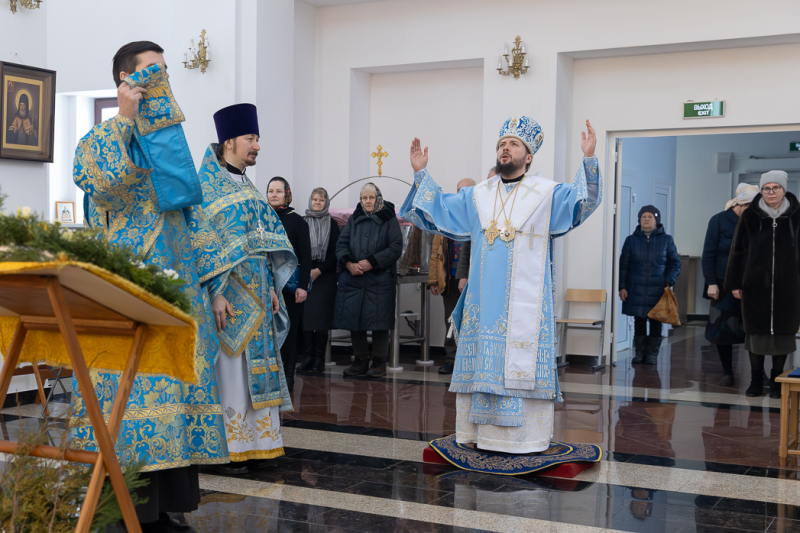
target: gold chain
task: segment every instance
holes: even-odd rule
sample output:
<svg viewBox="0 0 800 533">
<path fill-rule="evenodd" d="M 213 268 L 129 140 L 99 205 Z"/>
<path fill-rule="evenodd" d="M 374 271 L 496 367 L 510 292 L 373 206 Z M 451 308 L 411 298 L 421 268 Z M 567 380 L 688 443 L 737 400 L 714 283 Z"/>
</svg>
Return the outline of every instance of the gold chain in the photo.
<svg viewBox="0 0 800 533">
<path fill-rule="evenodd" d="M 515 234 L 515 228 L 511 225 L 510 216 L 513 210 L 520 185 L 525 176 L 523 176 L 508 195 L 504 201 L 500 193 L 500 188 L 502 184 L 502 179 L 498 182 L 492 218 L 489 228 L 485 231 L 490 250 L 494 241 L 498 236 L 506 243 L 513 241 Z M 496 209 L 498 196 L 500 196 L 501 208 L 502 214 L 506 217 L 502 231 L 497 228 L 497 213 Z M 506 215 L 505 206 L 513 191 L 514 197 L 511 208 L 508 215 Z"/>
</svg>

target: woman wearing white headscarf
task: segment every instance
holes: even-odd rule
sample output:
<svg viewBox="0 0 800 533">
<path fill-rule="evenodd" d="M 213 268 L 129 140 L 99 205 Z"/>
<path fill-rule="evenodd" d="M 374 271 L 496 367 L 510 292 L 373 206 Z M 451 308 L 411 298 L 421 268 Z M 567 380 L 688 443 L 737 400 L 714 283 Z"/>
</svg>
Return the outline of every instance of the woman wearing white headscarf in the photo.
<svg viewBox="0 0 800 533">
<path fill-rule="evenodd" d="M 723 371 L 723 378 L 718 382 L 720 386 L 730 387 L 735 386 L 732 362 L 733 345 L 745 343 L 745 334 L 742 324 L 741 302 L 733 296 L 731 292 L 724 289 L 729 255 L 735 232 L 740 216 L 758 193 L 758 186 L 740 183 L 736 190 L 736 197 L 726 203 L 725 210 L 713 216 L 709 222 L 705 240 L 702 258 L 702 267 L 707 288 L 705 296 L 712 301 L 705 333 L 705 338 L 717 347 Z"/>
<path fill-rule="evenodd" d="M 800 326 L 800 260 L 798 237 L 800 233 L 800 203 L 795 195 L 787 191 L 788 176 L 785 171 L 774 170 L 763 174 L 760 181 L 760 193 L 753 200 L 749 208 L 742 214 L 735 233 L 724 286 L 742 301 L 743 324 L 746 334 L 745 347 L 750 353 L 751 383 L 746 392 L 746 396 L 755 397 L 763 395 L 763 378 L 765 356 L 772 356 L 770 398 L 781 398 L 781 385 L 773 380 L 781 374 L 788 355 L 796 350 L 796 335 Z"/>
<path fill-rule="evenodd" d="M 330 200 L 327 190 L 320 187 L 312 191 L 304 218 L 309 227 L 312 259 L 310 276 L 313 283 L 313 291 L 309 291 L 307 300 L 304 307 L 303 326 L 304 331 L 305 357 L 299 368 L 303 372 L 322 373 L 324 369 L 324 360 L 328 339 L 329 331 L 332 327 L 337 286 L 336 275 L 336 245 L 340 232 L 338 225 L 329 214 Z"/>
</svg>

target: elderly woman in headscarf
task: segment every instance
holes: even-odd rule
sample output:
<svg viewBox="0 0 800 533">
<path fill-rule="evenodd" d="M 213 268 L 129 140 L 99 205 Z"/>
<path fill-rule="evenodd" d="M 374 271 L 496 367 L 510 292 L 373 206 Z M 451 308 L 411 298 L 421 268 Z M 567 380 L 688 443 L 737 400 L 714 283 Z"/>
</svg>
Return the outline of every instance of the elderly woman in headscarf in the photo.
<svg viewBox="0 0 800 533">
<path fill-rule="evenodd" d="M 290 322 L 289 332 L 281 348 L 281 356 L 284 366 L 285 375 L 289 392 L 293 391 L 296 362 L 297 341 L 301 331 L 301 323 L 303 316 L 303 304 L 307 298 L 311 278 L 310 274 L 312 261 L 309 228 L 305 220 L 290 207 L 292 200 L 291 188 L 286 180 L 279 175 L 271 179 L 268 185 L 267 194 L 268 203 L 275 211 L 284 227 L 287 236 L 293 248 L 298 260 L 298 265 L 294 274 L 282 291 Z"/>
<path fill-rule="evenodd" d="M 336 249 L 336 256 L 343 269 L 339 278 L 334 317 L 334 328 L 350 330 L 355 362 L 344 371 L 344 376 L 366 375 L 370 377 L 383 377 L 385 373 L 389 342 L 389 331 L 395 326 L 396 264 L 402 252 L 403 240 L 393 204 L 384 200 L 379 188 L 371 182 L 363 186 L 360 193 L 360 202 L 342 230 Z M 367 334 L 371 330 L 373 343 L 372 364 L 368 371 L 369 358 Z"/>
<path fill-rule="evenodd" d="M 787 190 L 788 175 L 785 171 L 773 170 L 762 175 L 760 181 L 760 194 L 755 196 L 749 208 L 742 213 L 734 237 L 725 280 L 725 288 L 742 300 L 742 313 L 746 335 L 745 348 L 750 352 L 751 382 L 746 392 L 746 396 L 755 397 L 763 395 L 764 356 L 772 356 L 772 367 L 770 381 L 770 397 L 779 399 L 781 395 L 780 385 L 773 380 L 782 373 L 787 356 L 796 350 L 795 336 L 800 328 L 800 260 L 798 252 L 798 236 L 800 232 L 800 204 L 795 196 Z"/>
<path fill-rule="evenodd" d="M 332 327 L 336 294 L 336 245 L 340 232 L 338 225 L 329 214 L 330 201 L 328 193 L 324 188 L 317 188 L 312 191 L 304 218 L 309 227 L 311 251 L 311 269 L 310 274 L 314 290 L 309 292 L 304 308 L 303 322 L 305 353 L 304 359 L 299 368 L 301 372 L 323 373 L 324 369 L 324 358 L 328 340 L 329 331 Z"/>
<path fill-rule="evenodd" d="M 705 239 L 702 257 L 702 267 L 706 285 L 706 297 L 712 301 L 705 333 L 706 339 L 716 346 L 723 369 L 723 378 L 718 382 L 720 386 L 731 387 L 735 385 L 732 363 L 733 344 L 744 344 L 745 334 L 742 325 L 741 302 L 729 291 L 725 290 L 725 278 L 733 237 L 741 215 L 748 207 L 759 190 L 757 186 L 740 183 L 736 190 L 736 197 L 726 203 L 725 210 L 713 216 L 709 222 Z"/>
</svg>

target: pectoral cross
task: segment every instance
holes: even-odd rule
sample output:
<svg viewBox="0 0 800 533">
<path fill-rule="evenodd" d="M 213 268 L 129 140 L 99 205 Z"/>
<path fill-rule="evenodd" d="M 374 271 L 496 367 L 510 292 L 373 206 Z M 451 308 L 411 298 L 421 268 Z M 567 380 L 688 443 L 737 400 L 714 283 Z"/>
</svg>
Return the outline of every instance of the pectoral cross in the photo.
<svg viewBox="0 0 800 533">
<path fill-rule="evenodd" d="M 382 153 L 382 145 L 377 145 L 377 151 L 371 153 L 371 157 L 377 158 L 378 176 L 382 176 L 382 157 L 388 157 L 388 153 L 384 151 Z"/>
<path fill-rule="evenodd" d="M 260 240 L 262 245 L 264 244 L 265 239 L 264 234 L 265 236 L 266 231 L 260 219 L 258 222 L 256 231 L 258 232 Z"/>
<path fill-rule="evenodd" d="M 494 241 L 500 234 L 500 232 L 497 227 L 496 221 L 492 221 L 489 227 L 484 231 L 489 245 L 490 250 Z"/>
</svg>

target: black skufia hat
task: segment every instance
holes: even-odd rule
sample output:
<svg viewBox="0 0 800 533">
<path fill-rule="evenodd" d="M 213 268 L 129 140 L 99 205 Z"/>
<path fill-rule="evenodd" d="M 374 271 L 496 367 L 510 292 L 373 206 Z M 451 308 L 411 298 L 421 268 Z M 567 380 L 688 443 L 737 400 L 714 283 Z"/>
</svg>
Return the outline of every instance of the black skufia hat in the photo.
<svg viewBox="0 0 800 533">
<path fill-rule="evenodd" d="M 256 106 L 248 103 L 242 103 L 229 106 L 217 111 L 213 116 L 215 123 L 219 143 L 221 144 L 227 140 L 240 136 L 253 134 L 259 135 L 259 131 Z"/>
</svg>

